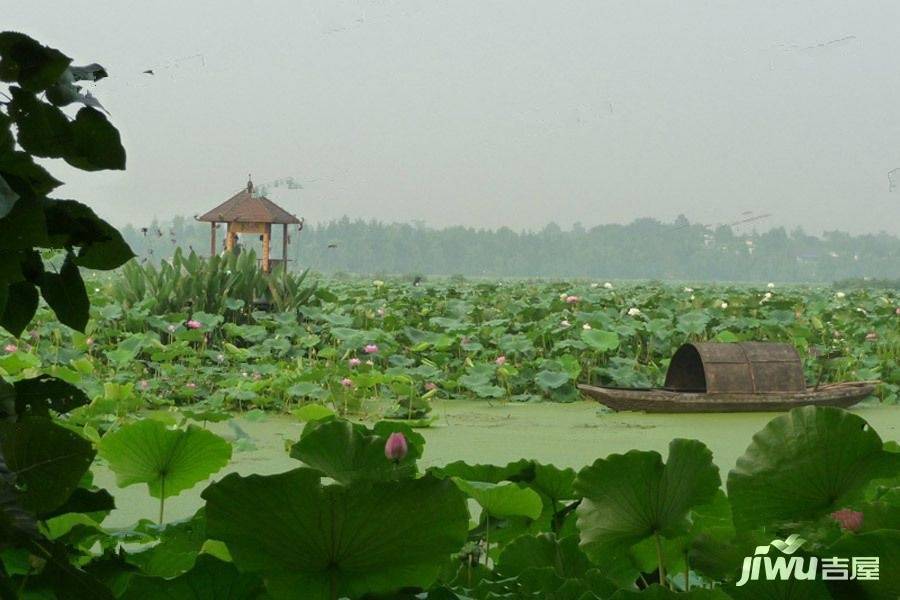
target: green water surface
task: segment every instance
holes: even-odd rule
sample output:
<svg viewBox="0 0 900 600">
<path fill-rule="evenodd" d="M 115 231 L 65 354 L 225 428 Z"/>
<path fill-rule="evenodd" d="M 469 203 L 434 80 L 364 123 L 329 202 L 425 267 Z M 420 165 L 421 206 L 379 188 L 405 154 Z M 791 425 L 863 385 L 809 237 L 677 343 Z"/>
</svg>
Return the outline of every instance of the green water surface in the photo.
<svg viewBox="0 0 900 600">
<path fill-rule="evenodd" d="M 421 468 L 461 460 L 471 463 L 505 464 L 523 457 L 577 469 L 611 453 L 620 453 L 631 449 L 656 450 L 665 457 L 669 442 L 676 437 L 699 439 L 709 446 L 724 477 L 749 444 L 753 435 L 779 413 L 678 414 L 613 413 L 593 402 L 490 405 L 470 400 L 435 401 L 433 414 L 439 418 L 432 427 L 417 430 L 428 440 Z M 218 479 L 231 472 L 273 474 L 297 467 L 300 463 L 287 455 L 286 444 L 298 440 L 303 424 L 288 416 L 266 415 L 263 419 L 253 420 L 238 416 L 232 421 L 241 428 L 239 433 L 228 423 L 210 424 L 208 428 L 236 443 L 231 464 L 213 477 Z M 110 527 L 125 527 L 142 518 L 157 519 L 158 500 L 151 498 L 143 484 L 122 489 L 115 486 L 115 477 L 102 463 L 94 466 L 96 483 L 114 493 L 117 507 L 103 523 Z M 885 441 L 900 439 L 900 406 L 863 405 L 852 410 L 868 421 Z M 200 493 L 208 483 L 203 483 L 166 501 L 166 521 L 188 517 L 202 505 Z"/>
</svg>

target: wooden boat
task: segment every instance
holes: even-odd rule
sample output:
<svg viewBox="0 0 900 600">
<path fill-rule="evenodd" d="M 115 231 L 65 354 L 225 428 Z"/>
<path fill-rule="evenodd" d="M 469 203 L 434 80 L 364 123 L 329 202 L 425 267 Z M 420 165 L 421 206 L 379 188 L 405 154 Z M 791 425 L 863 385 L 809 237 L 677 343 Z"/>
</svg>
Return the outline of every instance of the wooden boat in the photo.
<svg viewBox="0 0 900 600">
<path fill-rule="evenodd" d="M 856 382 L 834 383 L 809 387 L 805 381 L 802 363 L 794 347 L 788 344 L 756 342 L 728 343 L 706 343 L 683 344 L 670 361 L 664 388 L 653 389 L 628 389 L 579 385 L 581 391 L 616 411 L 637 411 L 674 413 L 783 411 L 806 405 L 849 407 L 873 393 L 878 382 Z"/>
<path fill-rule="evenodd" d="M 664 389 L 626 389 L 578 385 L 582 392 L 616 411 L 639 411 L 661 413 L 741 412 L 785 411 L 796 407 L 808 405 L 846 407 L 852 406 L 873 393 L 876 388 L 874 382 L 848 382 L 823 385 L 800 392 L 728 393 L 687 392 Z"/>
</svg>

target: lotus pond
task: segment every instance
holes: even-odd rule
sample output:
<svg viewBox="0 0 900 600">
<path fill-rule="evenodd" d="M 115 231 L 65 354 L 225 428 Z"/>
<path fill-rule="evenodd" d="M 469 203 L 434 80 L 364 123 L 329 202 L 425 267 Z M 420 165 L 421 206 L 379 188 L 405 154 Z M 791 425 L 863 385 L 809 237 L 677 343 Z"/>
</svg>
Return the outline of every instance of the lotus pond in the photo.
<svg viewBox="0 0 900 600">
<path fill-rule="evenodd" d="M 74 67 L 70 58 L 20 32 L 0 32 L 0 229 L 0 501 L 0 598 L 133 599 L 469 600 L 545 598 L 558 600 L 899 598 L 900 583 L 900 446 L 896 440 L 900 366 L 900 302 L 895 291 L 861 287 L 851 290 L 778 286 L 625 284 L 595 281 L 494 281 L 319 278 L 297 273 L 261 273 L 250 252 L 205 258 L 180 252 L 158 265 L 138 261 L 120 233 L 80 202 L 48 196 L 60 183 L 35 158 L 58 158 L 83 171 L 126 168 L 119 133 L 78 82 L 96 82 L 109 74 L 98 63 Z M 614 415 L 580 399 L 576 383 L 658 386 L 674 349 L 686 341 L 784 340 L 799 349 L 808 381 L 880 380 L 874 396 L 853 410 L 805 407 L 780 415 Z"/>
<path fill-rule="evenodd" d="M 743 557 L 768 540 L 802 534 L 808 558 L 876 551 L 882 561 L 898 560 L 898 439 L 898 297 L 890 290 L 588 282 L 328 279 L 299 275 L 260 276 L 246 256 L 206 259 L 180 255 L 161 268 L 130 266 L 124 271 L 88 279 L 92 316 L 81 333 L 60 324 L 45 307 L 20 337 L 6 339 L 0 366 L 13 385 L 13 402 L 26 417 L 35 411 L 30 400 L 51 385 L 68 398 L 51 406 L 57 422 L 89 459 L 67 500 L 44 513 L 45 535 L 75 552 L 88 574 L 117 555 L 122 571 L 106 584 L 123 597 L 155 597 L 217 578 L 238 597 L 311 598 L 625 598 L 628 593 L 743 598 L 798 589 L 806 597 L 894 597 L 896 576 L 872 582 L 740 582 Z M 579 396 L 577 382 L 633 386 L 660 385 L 671 353 L 684 341 L 709 340 L 789 340 L 803 356 L 807 380 L 880 379 L 876 395 L 851 410 L 798 409 L 789 413 L 666 415 L 615 413 Z M 31 568 L 6 554 L 7 569 L 20 578 Z M 191 287 L 196 280 L 220 293 L 203 297 Z M 394 459 L 389 441 L 399 435 L 403 443 Z"/>
<path fill-rule="evenodd" d="M 695 438 L 705 442 L 719 465 L 733 465 L 746 448 L 751 437 L 778 414 L 768 413 L 676 415 L 608 412 L 589 400 L 567 404 L 525 404 L 494 406 L 462 400 L 446 400 L 433 403 L 437 420 L 430 428 L 417 430 L 425 438 L 427 450 L 419 462 L 422 467 L 437 467 L 459 460 L 474 464 L 488 462 L 507 464 L 526 456 L 542 462 L 577 470 L 588 465 L 598 457 L 638 448 L 663 453 L 673 438 Z M 255 415 L 235 416 L 230 423 L 209 424 L 210 429 L 238 446 L 231 461 L 215 478 L 220 478 L 229 472 L 269 474 L 283 472 L 295 466 L 296 462 L 284 449 L 299 438 L 304 425 L 288 415 Z M 142 519 L 154 518 L 159 503 L 138 486 L 117 488 L 114 473 L 100 463 L 94 469 L 96 484 L 113 491 L 117 507 L 104 521 L 106 526 L 125 527 Z M 900 440 L 900 410 L 894 407 L 872 405 L 854 409 L 854 413 L 875 424 L 884 439 Z M 203 504 L 199 496 L 202 484 L 171 499 L 167 503 L 168 516 L 174 520 L 188 518 Z M 169 418 L 161 415 L 146 415 L 147 418 Z"/>
</svg>

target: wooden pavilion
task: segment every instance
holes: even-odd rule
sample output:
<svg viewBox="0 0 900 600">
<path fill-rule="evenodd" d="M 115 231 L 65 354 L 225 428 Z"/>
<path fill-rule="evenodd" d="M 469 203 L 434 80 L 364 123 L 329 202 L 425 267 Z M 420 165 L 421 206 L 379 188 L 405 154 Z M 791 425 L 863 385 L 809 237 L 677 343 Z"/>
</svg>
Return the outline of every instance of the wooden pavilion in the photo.
<svg viewBox="0 0 900 600">
<path fill-rule="evenodd" d="M 298 230 L 302 230 L 303 220 L 289 213 L 270 200 L 258 194 L 253 185 L 252 180 L 248 180 L 247 186 L 229 199 L 196 219 L 200 221 L 211 223 L 211 255 L 216 255 L 216 232 L 219 223 L 227 223 L 227 229 L 224 243 L 225 251 L 231 251 L 235 249 L 240 234 L 259 234 L 262 242 L 262 256 L 260 261 L 263 271 L 270 272 L 271 268 L 280 264 L 287 266 L 288 246 L 289 240 L 288 225 L 299 225 Z M 281 224 L 283 228 L 282 253 L 281 259 L 273 259 L 270 252 L 272 224 Z"/>
</svg>

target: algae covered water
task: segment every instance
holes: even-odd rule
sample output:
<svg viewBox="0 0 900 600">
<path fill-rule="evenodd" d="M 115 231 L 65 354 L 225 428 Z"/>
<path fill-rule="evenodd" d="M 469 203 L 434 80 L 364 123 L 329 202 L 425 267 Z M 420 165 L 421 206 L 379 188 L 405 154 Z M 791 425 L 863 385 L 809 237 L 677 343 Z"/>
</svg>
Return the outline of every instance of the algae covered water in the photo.
<svg viewBox="0 0 900 600">
<path fill-rule="evenodd" d="M 612 453 L 623 453 L 633 449 L 658 451 L 665 457 L 670 440 L 677 438 L 691 438 L 703 441 L 713 451 L 713 459 L 723 478 L 749 444 L 753 435 L 780 413 L 676 414 L 615 413 L 607 411 L 594 402 L 586 401 L 572 403 L 496 404 L 466 400 L 435 401 L 434 414 L 438 419 L 432 427 L 417 429 L 428 441 L 419 467 L 437 466 L 459 460 L 469 463 L 503 464 L 525 457 L 562 467 L 580 468 Z M 236 447 L 231 463 L 214 477 L 219 480 L 230 472 L 272 474 L 293 469 L 300 464 L 288 455 L 287 447 L 298 439 L 304 424 L 291 417 L 270 414 L 257 419 L 238 416 L 228 422 L 207 425 L 213 431 L 231 439 Z M 155 519 L 159 503 L 147 494 L 145 484 L 118 489 L 114 475 L 102 463 L 94 466 L 95 482 L 114 493 L 117 507 L 103 523 L 109 527 L 126 527 L 141 519 Z M 871 424 L 884 441 L 900 439 L 900 407 L 871 404 L 851 409 Z M 207 486 L 204 482 L 166 501 L 166 521 L 187 518 L 203 504 L 199 493 Z"/>
</svg>

